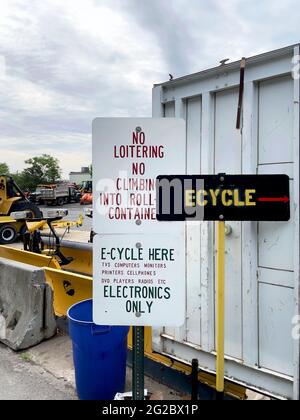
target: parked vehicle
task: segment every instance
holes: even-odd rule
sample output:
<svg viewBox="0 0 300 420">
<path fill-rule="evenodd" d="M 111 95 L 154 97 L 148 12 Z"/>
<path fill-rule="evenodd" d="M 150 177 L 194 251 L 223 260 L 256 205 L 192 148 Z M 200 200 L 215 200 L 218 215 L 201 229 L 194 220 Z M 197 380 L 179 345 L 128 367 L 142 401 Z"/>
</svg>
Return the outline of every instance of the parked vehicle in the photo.
<svg viewBox="0 0 300 420">
<path fill-rule="evenodd" d="M 82 192 L 82 196 L 80 200 L 80 204 L 83 205 L 89 205 L 93 203 L 93 193 L 92 195 L 93 186 L 92 181 L 85 181 L 84 183 L 83 181 L 81 192 Z"/>
<path fill-rule="evenodd" d="M 83 205 L 91 205 L 93 202 L 93 195 L 90 193 L 84 193 L 80 200 L 80 204 Z"/>
<path fill-rule="evenodd" d="M 17 238 L 18 234 L 22 234 L 24 230 L 25 226 L 24 220 L 27 219 L 42 218 L 42 213 L 40 210 L 35 204 L 30 202 L 22 191 L 17 185 L 11 177 L 4 175 L 0 175 L 0 243 L 5 245 L 13 243 Z"/>
<path fill-rule="evenodd" d="M 93 187 L 92 181 L 84 181 L 82 185 L 82 192 L 85 193 L 92 193 Z"/>
<path fill-rule="evenodd" d="M 52 205 L 63 206 L 64 204 L 73 203 L 71 202 L 78 203 L 81 197 L 81 193 L 72 186 L 68 184 L 59 184 L 53 185 L 45 186 L 39 190 L 39 194 L 37 198 L 41 203 L 48 205 Z"/>
<path fill-rule="evenodd" d="M 30 193 L 29 198 L 30 201 L 39 205 L 40 204 L 42 204 L 41 199 L 41 190 L 50 186 L 48 185 L 38 185 L 35 192 Z"/>
</svg>

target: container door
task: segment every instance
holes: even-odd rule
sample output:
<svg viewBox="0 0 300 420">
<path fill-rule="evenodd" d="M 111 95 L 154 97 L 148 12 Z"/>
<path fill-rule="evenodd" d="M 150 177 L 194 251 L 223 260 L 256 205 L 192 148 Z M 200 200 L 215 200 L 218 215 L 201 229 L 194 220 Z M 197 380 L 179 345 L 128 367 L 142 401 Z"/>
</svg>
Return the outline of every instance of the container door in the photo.
<svg viewBox="0 0 300 420">
<path fill-rule="evenodd" d="M 294 312 L 293 304 L 294 296 L 294 245 L 295 223 L 293 208 L 291 207 L 291 220 L 287 223 L 259 222 L 258 227 L 258 290 L 259 336 L 259 366 L 276 371 L 281 374 L 293 376 L 293 341 L 291 331 L 292 320 Z M 293 203 L 293 167 L 294 163 L 293 144 L 293 122 L 294 118 L 293 87 L 293 80 L 289 77 L 280 77 L 259 83 L 259 120 L 258 143 L 258 174 L 288 174 L 290 177 L 291 203 Z"/>
</svg>

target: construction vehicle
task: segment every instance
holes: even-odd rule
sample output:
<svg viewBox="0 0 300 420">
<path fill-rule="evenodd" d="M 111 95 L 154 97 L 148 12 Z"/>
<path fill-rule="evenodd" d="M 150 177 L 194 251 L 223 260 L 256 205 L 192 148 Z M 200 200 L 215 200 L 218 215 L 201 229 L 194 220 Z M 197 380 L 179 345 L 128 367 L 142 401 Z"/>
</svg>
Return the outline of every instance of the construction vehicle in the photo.
<svg viewBox="0 0 300 420">
<path fill-rule="evenodd" d="M 22 234 L 26 228 L 24 217 L 27 219 L 40 218 L 43 216 L 42 212 L 35 204 L 30 202 L 25 196 L 25 195 L 10 176 L 0 175 L 0 244 L 10 244 L 14 242 L 19 234 Z"/>
<path fill-rule="evenodd" d="M 35 203 L 35 204 L 39 205 L 43 204 L 41 200 L 41 190 L 49 187 L 49 184 L 41 184 L 37 186 L 35 191 L 30 193 L 28 198 L 29 198 L 30 201 Z"/>
<path fill-rule="evenodd" d="M 62 184 L 54 184 L 46 186 L 39 188 L 37 197 L 40 202 L 47 205 L 56 205 L 61 206 L 65 204 L 72 203 L 72 202 L 77 203 L 80 201 L 81 194 L 73 187 L 68 184 L 64 183 Z"/>
<path fill-rule="evenodd" d="M 59 236 L 56 231 L 55 227 L 66 227 L 67 231 L 72 226 L 77 224 L 77 222 L 65 222 L 61 219 L 68 215 L 68 210 L 55 210 L 50 212 L 42 219 L 25 220 L 26 226 L 25 232 L 23 236 L 24 250 L 27 251 L 39 254 L 50 255 L 56 258 L 61 266 L 69 265 L 73 261 L 73 257 L 65 257 L 61 250 L 61 241 Z M 45 227 L 49 229 L 54 242 L 51 248 L 51 241 L 49 241 L 49 249 L 41 236 L 41 232 Z M 78 223 L 82 223 L 82 215 Z"/>
<path fill-rule="evenodd" d="M 80 200 L 80 205 L 91 205 L 93 202 L 93 195 L 90 193 L 87 193 L 83 194 L 83 195 Z"/>
<path fill-rule="evenodd" d="M 82 193 L 92 193 L 93 186 L 92 185 L 92 181 L 84 181 L 82 184 Z"/>
<path fill-rule="evenodd" d="M 82 186 L 82 196 L 80 200 L 80 205 L 89 205 L 93 203 L 92 185 L 92 181 L 85 181 Z"/>
</svg>

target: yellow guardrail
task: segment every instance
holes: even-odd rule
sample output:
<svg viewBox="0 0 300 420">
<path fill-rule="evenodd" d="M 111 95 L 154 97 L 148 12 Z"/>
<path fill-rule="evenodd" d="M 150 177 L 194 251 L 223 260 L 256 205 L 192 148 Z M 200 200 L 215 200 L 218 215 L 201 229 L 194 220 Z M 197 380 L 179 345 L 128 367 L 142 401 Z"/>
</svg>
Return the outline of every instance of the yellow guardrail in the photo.
<svg viewBox="0 0 300 420">
<path fill-rule="evenodd" d="M 60 265 L 56 259 L 56 258 L 51 257 L 26 251 L 19 249 L 2 245 L 4 246 L 0 246 L 0 257 L 39 267 L 48 267 L 56 269 L 61 269 Z"/>
<path fill-rule="evenodd" d="M 55 313 L 58 316 L 64 316 L 67 314 L 67 310 L 74 304 L 80 301 L 92 298 L 92 277 L 72 273 L 65 271 L 48 268 L 44 268 L 47 282 L 53 288 L 54 300 L 53 304 Z"/>
<path fill-rule="evenodd" d="M 89 276 L 93 276 L 93 265 L 92 248 L 85 245 L 88 244 L 82 244 L 82 246 L 76 243 L 77 246 L 73 246 L 72 242 L 64 241 L 61 247 L 61 251 L 65 257 L 73 257 L 73 261 L 65 268 L 70 271 L 83 274 Z"/>
</svg>

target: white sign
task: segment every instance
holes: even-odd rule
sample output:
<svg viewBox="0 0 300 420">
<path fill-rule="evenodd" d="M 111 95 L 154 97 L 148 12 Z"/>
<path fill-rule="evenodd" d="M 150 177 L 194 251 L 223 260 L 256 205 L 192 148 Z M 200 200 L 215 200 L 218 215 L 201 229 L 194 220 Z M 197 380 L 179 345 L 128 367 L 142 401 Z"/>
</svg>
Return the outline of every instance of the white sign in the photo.
<svg viewBox="0 0 300 420">
<path fill-rule="evenodd" d="M 134 235 L 96 235 L 94 239 L 94 306 L 94 314 L 93 319 L 96 324 L 112 325 L 169 326 L 180 326 L 184 323 L 185 305 L 185 268 L 182 256 L 184 257 L 184 238 L 171 235 L 155 235 L 142 235 L 138 238 Z"/>
<path fill-rule="evenodd" d="M 185 173 L 185 124 L 183 120 L 169 119 L 96 118 L 93 123 L 93 229 L 96 234 L 94 238 L 94 248 L 93 319 L 96 324 L 105 325 L 178 326 L 183 324 L 185 312 L 185 271 L 184 226 L 182 222 L 173 223 L 157 222 L 156 217 L 156 176 L 164 174 Z"/>
<path fill-rule="evenodd" d="M 181 222 L 170 224 L 156 222 L 156 176 L 163 174 L 185 174 L 185 125 L 184 120 L 171 118 L 167 119 L 160 119 L 142 118 L 138 119 L 126 118 L 96 118 L 93 123 L 93 191 L 94 213 L 93 230 L 97 233 L 153 233 L 170 232 L 170 228 L 174 233 L 183 228 Z"/>
</svg>

